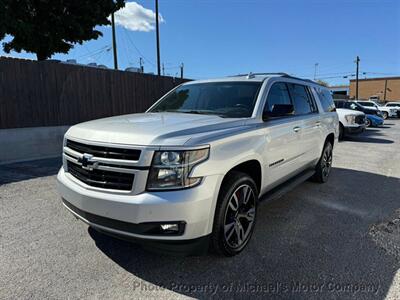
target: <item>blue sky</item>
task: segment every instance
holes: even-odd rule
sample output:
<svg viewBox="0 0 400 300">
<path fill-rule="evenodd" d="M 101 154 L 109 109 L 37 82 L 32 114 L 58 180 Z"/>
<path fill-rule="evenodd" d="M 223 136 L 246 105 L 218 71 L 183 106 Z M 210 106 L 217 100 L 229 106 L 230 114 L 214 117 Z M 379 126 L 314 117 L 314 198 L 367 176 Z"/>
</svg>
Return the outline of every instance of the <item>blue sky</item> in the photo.
<svg viewBox="0 0 400 300">
<path fill-rule="evenodd" d="M 167 74 L 174 75 L 179 71 L 178 66 L 182 61 L 185 66 L 185 76 L 194 79 L 222 76 L 246 72 L 285 72 L 302 77 L 314 78 L 315 63 L 318 63 L 317 77 L 334 84 L 348 83 L 348 80 L 341 77 L 355 72 L 355 56 L 360 55 L 360 72 L 368 72 L 361 78 L 388 75 L 400 75 L 400 1 L 378 0 L 336 0 L 324 1 L 310 0 L 296 1 L 282 0 L 278 1 L 256 0 L 226 1 L 218 0 L 159 0 L 159 10 L 163 20 L 160 25 L 161 45 L 161 58 Z M 154 1 L 146 0 L 131 6 L 134 10 L 122 15 L 119 23 L 126 26 L 117 26 L 119 65 L 121 69 L 139 64 L 139 57 L 143 57 L 145 72 L 156 72 L 155 32 L 150 10 L 154 10 Z M 53 55 L 55 59 L 76 59 L 81 63 L 97 62 L 112 67 L 113 63 L 111 47 L 111 27 L 101 27 L 104 37 L 77 46 L 66 55 Z M 10 53 L 15 57 L 34 58 L 32 54 L 20 53 Z"/>
</svg>

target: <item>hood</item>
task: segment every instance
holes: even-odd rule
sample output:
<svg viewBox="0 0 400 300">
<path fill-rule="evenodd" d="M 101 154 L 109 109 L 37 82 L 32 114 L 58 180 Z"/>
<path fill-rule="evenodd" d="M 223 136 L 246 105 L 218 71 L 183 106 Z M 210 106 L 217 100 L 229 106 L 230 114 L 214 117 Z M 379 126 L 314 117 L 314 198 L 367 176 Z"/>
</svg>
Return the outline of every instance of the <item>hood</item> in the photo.
<svg viewBox="0 0 400 300">
<path fill-rule="evenodd" d="M 383 118 L 379 117 L 380 116 L 370 114 L 366 114 L 366 117 L 370 119 L 377 120 L 375 121 L 380 121 L 382 120 L 383 122 Z"/>
<path fill-rule="evenodd" d="M 340 108 L 336 108 L 337 113 L 339 113 L 345 115 L 353 114 L 354 115 L 364 115 L 364 113 L 359 111 L 355 110 Z"/>
<path fill-rule="evenodd" d="M 78 124 L 73 126 L 67 131 L 66 136 L 85 140 L 109 143 L 137 145 L 176 146 L 184 145 L 194 136 L 206 133 L 210 134 L 214 133 L 219 134 L 244 125 L 246 119 L 240 119 L 222 118 L 218 116 L 210 115 L 203 115 L 180 113 L 165 112 L 161 113 L 145 113 L 125 115 L 95 120 Z"/>
</svg>

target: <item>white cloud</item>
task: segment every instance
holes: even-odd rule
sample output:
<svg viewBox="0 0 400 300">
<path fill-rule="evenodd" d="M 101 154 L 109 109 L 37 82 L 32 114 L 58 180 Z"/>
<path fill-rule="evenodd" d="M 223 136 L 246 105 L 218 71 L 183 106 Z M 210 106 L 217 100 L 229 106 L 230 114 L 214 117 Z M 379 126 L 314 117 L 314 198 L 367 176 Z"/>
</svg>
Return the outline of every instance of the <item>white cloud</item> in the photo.
<svg viewBox="0 0 400 300">
<path fill-rule="evenodd" d="M 151 9 L 147 9 L 135 2 L 127 2 L 124 7 L 115 13 L 115 21 L 116 25 L 120 25 L 129 30 L 134 31 L 143 31 L 147 32 L 155 29 L 155 20 L 156 22 L 155 13 Z M 164 22 L 163 17 L 159 13 L 159 19 L 160 23 Z"/>
</svg>

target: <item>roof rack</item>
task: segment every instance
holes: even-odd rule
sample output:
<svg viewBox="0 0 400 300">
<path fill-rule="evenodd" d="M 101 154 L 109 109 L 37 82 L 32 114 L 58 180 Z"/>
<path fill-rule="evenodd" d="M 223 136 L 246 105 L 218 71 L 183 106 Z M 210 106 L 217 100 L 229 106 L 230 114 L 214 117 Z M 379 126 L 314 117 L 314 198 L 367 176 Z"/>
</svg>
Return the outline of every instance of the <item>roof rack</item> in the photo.
<svg viewBox="0 0 400 300">
<path fill-rule="evenodd" d="M 254 73 L 250 72 L 246 74 L 240 74 L 229 76 L 227 77 L 238 77 L 247 76 L 248 79 L 253 78 L 257 75 L 279 75 L 286 78 L 290 78 L 303 81 L 310 82 L 318 85 L 319 83 L 309 79 L 305 79 L 293 76 L 283 72 L 279 72 L 259 73 Z"/>
</svg>

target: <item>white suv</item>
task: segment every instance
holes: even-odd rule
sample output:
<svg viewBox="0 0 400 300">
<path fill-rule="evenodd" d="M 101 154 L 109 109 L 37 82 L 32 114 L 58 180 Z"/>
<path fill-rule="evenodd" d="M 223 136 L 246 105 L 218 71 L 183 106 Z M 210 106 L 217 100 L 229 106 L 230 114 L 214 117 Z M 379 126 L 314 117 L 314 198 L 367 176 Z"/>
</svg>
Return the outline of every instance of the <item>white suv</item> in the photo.
<svg viewBox="0 0 400 300">
<path fill-rule="evenodd" d="M 385 107 L 392 108 L 392 109 L 396 109 L 397 111 L 397 117 L 400 118 L 400 101 L 396 102 L 387 102 L 385 105 Z"/>
<path fill-rule="evenodd" d="M 365 107 L 367 107 L 371 109 L 375 109 L 382 112 L 382 116 L 385 120 L 386 119 L 389 117 L 397 117 L 397 109 L 389 107 L 379 105 L 376 103 L 372 101 L 368 101 L 358 100 L 356 102 Z"/>
<path fill-rule="evenodd" d="M 94 228 L 107 234 L 136 241 L 155 250 L 200 253 L 210 247 L 218 253 L 229 256 L 239 253 L 249 243 L 257 216 L 257 207 L 259 200 L 273 199 L 310 177 L 321 183 L 327 181 L 331 168 L 333 147 L 338 139 L 338 118 L 330 93 L 326 88 L 308 80 L 303 80 L 283 74 L 254 74 L 250 74 L 212 80 L 192 81 L 179 86 L 165 95 L 145 113 L 119 116 L 92 121 L 72 126 L 65 135 L 63 151 L 63 165 L 58 174 L 58 185 L 64 206 L 74 215 Z"/>
</svg>

